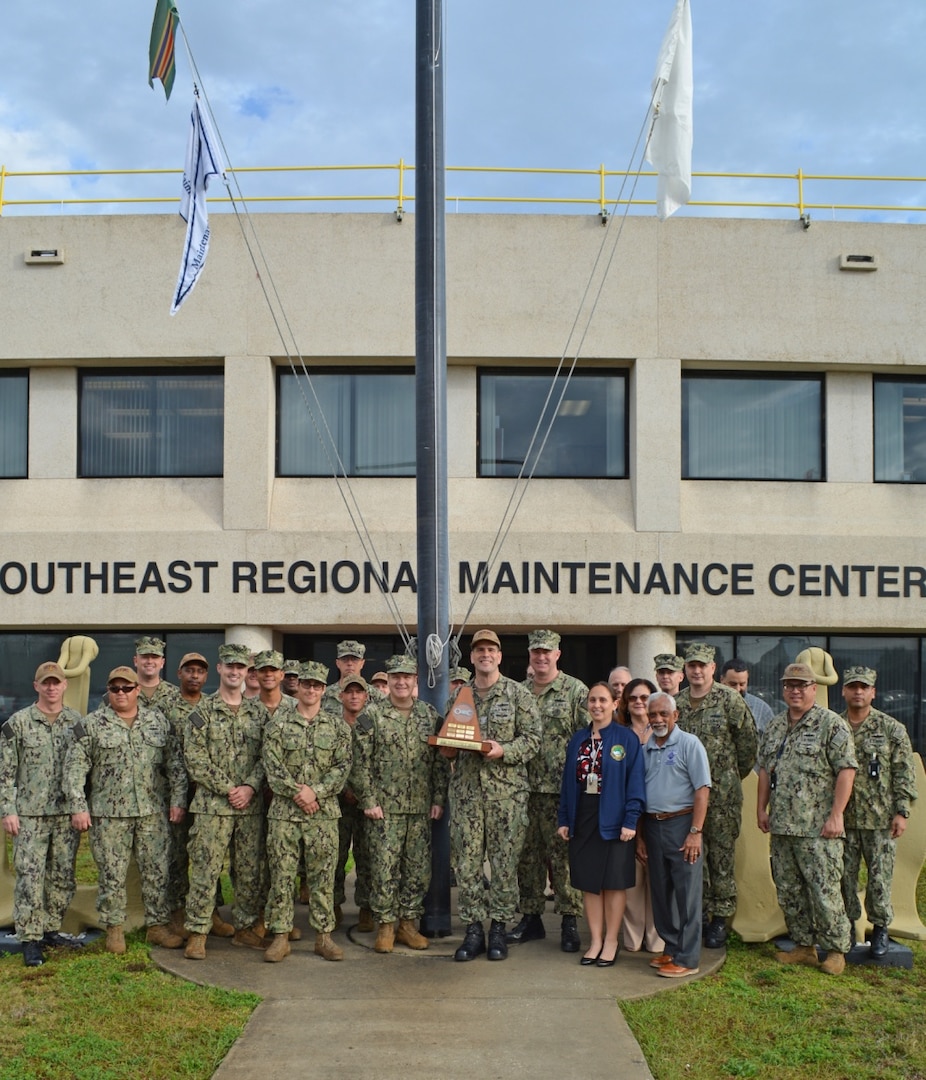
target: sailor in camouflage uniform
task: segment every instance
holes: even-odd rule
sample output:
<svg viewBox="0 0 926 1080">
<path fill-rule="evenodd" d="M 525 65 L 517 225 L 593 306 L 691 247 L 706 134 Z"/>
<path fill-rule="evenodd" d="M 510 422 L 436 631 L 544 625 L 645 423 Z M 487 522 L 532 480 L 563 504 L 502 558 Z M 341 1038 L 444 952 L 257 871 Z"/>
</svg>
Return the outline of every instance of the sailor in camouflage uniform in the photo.
<svg viewBox="0 0 926 1080">
<path fill-rule="evenodd" d="M 381 953 L 391 953 L 395 941 L 414 949 L 426 949 L 429 943 L 414 924 L 424 914 L 424 900 L 431 878 L 431 821 L 442 818 L 447 788 L 448 764 L 427 741 L 438 732 L 439 716 L 434 708 L 414 697 L 417 673 L 415 659 L 397 654 L 386 662 L 389 696 L 368 706 L 358 717 L 353 730 L 354 764 L 349 781 L 368 820 L 367 834 L 371 861 L 371 908 L 378 930 L 373 949 Z"/>
<path fill-rule="evenodd" d="M 234 900 L 232 918 L 235 929 L 233 943 L 258 949 L 265 944 L 254 928 L 259 919 L 261 900 L 261 871 L 264 841 L 261 791 L 265 780 L 260 751 L 264 710 L 257 699 L 243 699 L 242 686 L 250 660 L 250 650 L 242 644 L 225 644 L 219 647 L 217 670 L 220 685 L 216 693 L 203 698 L 188 720 L 185 747 L 187 772 L 196 789 L 190 807 L 195 816 L 189 842 L 190 882 L 186 910 L 186 928 L 190 935 L 184 955 L 190 959 L 205 959 L 205 939 L 212 921 L 216 887 L 227 852 L 232 851 Z"/>
<path fill-rule="evenodd" d="M 888 928 L 893 920 L 891 893 L 897 840 L 905 830 L 911 807 L 917 796 L 913 752 L 908 733 L 899 721 L 873 707 L 877 674 L 875 669 L 854 665 L 843 672 L 843 695 L 848 707 L 841 715 L 849 724 L 859 765 L 851 797 L 844 815 L 846 831 L 844 858 L 843 894 L 848 917 L 853 925 L 862 916 L 858 893 L 860 863 L 864 857 L 867 871 L 865 906 L 868 919 L 872 922 L 871 956 L 883 957 L 888 951 Z"/>
<path fill-rule="evenodd" d="M 457 961 L 467 961 L 486 951 L 489 960 L 506 959 L 505 923 L 514 916 L 518 900 L 517 867 L 526 834 L 529 787 L 527 765 L 541 747 L 541 721 L 534 694 L 498 671 L 502 656 L 500 641 L 494 630 L 482 629 L 472 635 L 471 658 L 475 673 L 471 686 L 483 738 L 491 746 L 486 754 L 441 748 L 442 755 L 456 760 L 450 782 L 451 844 L 458 887 L 458 908 L 466 927 L 465 939 L 454 955 Z M 483 868 L 487 859 L 490 867 L 490 886 L 485 890 Z M 488 917 L 491 921 L 487 950 L 483 922 Z M 459 691 L 451 697 L 451 707 Z"/>
<path fill-rule="evenodd" d="M 169 857 L 169 821 L 179 822 L 185 814 L 187 782 L 178 741 L 171 734 L 168 722 L 159 710 L 146 708 L 137 703 L 137 676 L 133 669 L 120 666 L 108 674 L 108 702 L 73 726 L 74 739 L 65 762 L 65 788 L 75 830 L 90 831 L 91 850 L 98 869 L 97 909 L 101 925 L 106 928 L 106 949 L 119 955 L 125 952 L 123 925 L 126 914 L 126 879 L 132 854 L 139 870 L 149 943 L 176 949 L 183 939 L 169 930 L 170 912 L 167 894 Z M 162 780 L 166 774 L 169 792 L 169 816 Z"/>
<path fill-rule="evenodd" d="M 162 679 L 161 674 L 165 664 L 166 643 L 157 637 L 144 636 L 136 640 L 133 663 L 138 679 L 138 701 L 141 706 L 159 709 L 166 717 L 180 696 L 179 687 Z"/>
<path fill-rule="evenodd" d="M 851 794 L 857 763 L 849 726 L 841 716 L 815 704 L 816 686 L 814 674 L 808 664 L 794 663 L 787 666 L 781 679 L 788 708 L 773 718 L 763 734 L 758 759 L 757 825 L 762 832 L 771 833 L 771 865 L 779 902 L 796 948 L 775 953 L 779 962 L 805 964 L 838 975 L 845 969 L 845 955 L 850 949 L 850 929 L 841 891 L 845 834 L 843 814 Z M 815 942 L 829 953 L 820 966 Z"/>
<path fill-rule="evenodd" d="M 336 658 L 335 662 L 339 681 L 327 686 L 323 698 L 323 707 L 336 712 L 340 706 L 340 681 L 347 675 L 360 675 L 365 664 L 366 646 L 359 641 L 348 639 L 338 643 L 336 647 Z M 384 695 L 375 687 L 368 683 L 368 693 L 370 702 L 380 700 Z"/>
<path fill-rule="evenodd" d="M 566 749 L 573 734 L 591 723 L 587 709 L 588 689 L 584 683 L 558 669 L 560 635 L 550 630 L 535 630 L 528 635 L 530 666 L 533 674 L 523 685 L 534 694 L 541 718 L 542 736 L 540 751 L 528 764 L 530 791 L 528 807 L 528 829 L 518 868 L 521 920 L 506 936 L 507 944 L 514 944 L 546 937 L 542 917 L 545 908 L 545 887 L 549 862 L 555 899 L 554 912 L 561 914 L 561 950 L 576 953 L 581 948 L 576 919 L 583 911 L 583 894 L 571 886 L 568 859 L 568 845 L 557 835 L 557 819 Z"/>
<path fill-rule="evenodd" d="M 741 827 L 743 794 L 742 781 L 755 765 L 758 741 L 754 718 L 741 695 L 714 680 L 714 647 L 702 643 L 692 643 L 685 652 L 685 673 L 690 685 L 676 696 L 679 728 L 697 736 L 704 746 L 710 763 L 712 787 L 704 831 L 703 902 L 706 925 L 702 943 L 709 948 L 720 948 L 727 938 L 727 920 L 735 913 L 737 889 L 734 873 L 735 844 Z"/>
<path fill-rule="evenodd" d="M 314 951 L 328 961 L 342 960 L 343 953 L 330 936 L 335 927 L 334 906 L 334 878 L 338 847 L 338 821 L 340 814 L 337 796 L 345 784 L 351 764 L 351 731 L 339 715 L 320 707 L 329 669 L 318 662 L 301 664 L 295 710 L 279 709 L 265 727 L 261 757 L 273 796 L 268 813 L 269 832 L 267 842 L 271 879 L 266 915 L 267 929 L 274 936 L 264 958 L 270 962 L 279 962 L 289 955 L 294 906 L 294 885 L 300 862 L 304 865 L 309 893 L 309 923 L 316 931 Z"/>
<path fill-rule="evenodd" d="M 71 827 L 64 791 L 63 771 L 66 755 L 73 740 L 73 727 L 81 715 L 62 704 L 67 682 L 63 669 L 56 663 L 46 662 L 38 666 L 33 684 L 39 698 L 36 703 L 13 714 L 0 729 L 0 816 L 5 834 L 13 837 L 15 879 L 14 894 L 14 923 L 26 966 L 39 966 L 44 962 L 43 947 L 73 943 L 60 933 L 61 922 L 75 893 L 74 865 L 80 835 Z"/>
</svg>

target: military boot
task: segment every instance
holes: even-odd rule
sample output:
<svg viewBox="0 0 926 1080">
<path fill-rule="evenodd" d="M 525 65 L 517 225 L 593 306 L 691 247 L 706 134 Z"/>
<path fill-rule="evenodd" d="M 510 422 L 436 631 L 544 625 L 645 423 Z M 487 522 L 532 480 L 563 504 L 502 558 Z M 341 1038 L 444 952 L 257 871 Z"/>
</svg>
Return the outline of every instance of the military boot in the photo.
<svg viewBox="0 0 926 1080">
<path fill-rule="evenodd" d="M 168 925 L 171 932 L 181 937 L 183 941 L 187 940 L 189 933 L 185 927 L 185 911 L 182 907 L 173 911 Z"/>
<path fill-rule="evenodd" d="M 841 974 L 845 969 L 846 963 L 844 954 L 837 951 L 829 951 L 825 959 L 820 965 L 820 970 L 828 974 L 837 975 Z"/>
<path fill-rule="evenodd" d="M 148 928 L 146 935 L 146 941 L 148 944 L 170 949 L 180 948 L 183 944 L 184 940 L 180 935 L 173 933 L 170 927 L 166 925 L 155 925 Z"/>
<path fill-rule="evenodd" d="M 873 928 L 870 941 L 870 953 L 872 957 L 879 958 L 883 958 L 887 953 L 889 945 L 889 938 L 887 928 L 884 926 L 875 925 Z"/>
<path fill-rule="evenodd" d="M 487 960 L 503 960 L 507 958 L 508 954 L 508 948 L 506 942 L 506 935 L 505 924 L 497 920 L 492 920 L 490 926 L 488 938 Z"/>
<path fill-rule="evenodd" d="M 568 953 L 576 953 L 582 948 L 577 926 L 577 917 L 574 915 L 565 915 L 562 917 L 561 930 L 561 951 Z"/>
<path fill-rule="evenodd" d="M 233 945 L 241 946 L 259 950 L 265 948 L 269 945 L 269 941 L 256 932 L 256 926 L 235 931 L 232 941 Z"/>
<path fill-rule="evenodd" d="M 105 951 L 118 955 L 123 955 L 126 951 L 126 947 L 122 925 L 117 926 L 111 926 L 106 928 Z"/>
<path fill-rule="evenodd" d="M 371 932 L 376 928 L 374 922 L 372 913 L 370 908 L 359 908 L 359 917 L 356 929 L 360 932 Z"/>
<path fill-rule="evenodd" d="M 206 934 L 196 933 L 194 932 L 189 935 L 184 952 L 184 956 L 189 959 L 196 960 L 204 960 L 206 955 Z"/>
<path fill-rule="evenodd" d="M 288 932 L 288 939 L 291 941 L 298 941 L 302 939 L 302 932 L 300 928 L 294 927 Z"/>
<path fill-rule="evenodd" d="M 289 942 L 289 935 L 286 933 L 275 934 L 269 946 L 264 953 L 264 960 L 273 963 L 281 961 L 290 955 L 291 949 Z"/>
<path fill-rule="evenodd" d="M 41 966 L 44 962 L 44 958 L 42 942 L 37 940 L 23 942 L 22 947 L 22 952 L 24 965 L 30 967 L 36 967 Z"/>
<path fill-rule="evenodd" d="M 525 914 L 512 930 L 506 933 L 505 940 L 507 944 L 520 944 L 527 941 L 544 939 L 546 935 L 541 915 L 537 914 Z"/>
<path fill-rule="evenodd" d="M 395 935 L 395 941 L 416 950 L 426 950 L 429 946 L 429 941 L 418 930 L 410 919 L 400 918 L 398 930 Z"/>
<path fill-rule="evenodd" d="M 455 961 L 470 961 L 480 954 L 486 951 L 486 946 L 484 930 L 482 924 L 474 921 L 467 926 L 463 943 L 457 949 L 454 955 Z"/>
<path fill-rule="evenodd" d="M 792 951 L 776 951 L 775 957 L 778 962 L 785 964 L 802 964 L 807 966 L 816 967 L 820 967 L 818 956 L 815 947 L 811 945 L 803 946 L 797 944 Z"/>
<path fill-rule="evenodd" d="M 210 933 L 215 936 L 225 938 L 229 938 L 234 936 L 235 932 L 234 926 L 223 919 L 217 908 L 212 912 Z"/>
<path fill-rule="evenodd" d="M 723 917 L 713 917 L 703 935 L 703 944 L 706 948 L 715 949 L 723 947 L 727 943 L 728 932 L 726 924 L 726 919 Z"/>
<path fill-rule="evenodd" d="M 343 959 L 343 951 L 332 940 L 330 933 L 317 932 L 314 948 L 315 954 L 322 956 L 325 960 L 334 961 L 339 961 Z"/>
<path fill-rule="evenodd" d="M 394 922 L 379 922 L 377 934 L 374 944 L 374 951 L 381 953 L 392 953 L 395 939 L 395 931 Z"/>
</svg>

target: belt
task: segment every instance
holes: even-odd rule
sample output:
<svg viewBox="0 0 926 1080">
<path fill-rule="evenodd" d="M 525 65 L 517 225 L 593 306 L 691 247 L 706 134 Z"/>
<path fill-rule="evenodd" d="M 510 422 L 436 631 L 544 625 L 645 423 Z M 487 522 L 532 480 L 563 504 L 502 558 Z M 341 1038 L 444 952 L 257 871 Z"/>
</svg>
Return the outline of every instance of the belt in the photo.
<svg viewBox="0 0 926 1080">
<path fill-rule="evenodd" d="M 660 812 L 646 813 L 646 817 L 651 819 L 660 820 L 660 821 L 675 818 L 693 813 L 693 807 L 687 808 L 671 812 Z"/>
</svg>

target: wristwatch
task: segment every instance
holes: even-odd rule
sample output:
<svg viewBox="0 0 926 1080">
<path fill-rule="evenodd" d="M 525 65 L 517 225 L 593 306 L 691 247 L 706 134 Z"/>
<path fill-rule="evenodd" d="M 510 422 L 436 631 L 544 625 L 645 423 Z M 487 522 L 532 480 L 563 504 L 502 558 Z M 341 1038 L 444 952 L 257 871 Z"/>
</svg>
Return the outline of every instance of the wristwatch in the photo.
<svg viewBox="0 0 926 1080">
<path fill-rule="evenodd" d="M 696 835 L 701 833 L 702 829 L 698 827 L 691 826 L 689 832 Z"/>
</svg>

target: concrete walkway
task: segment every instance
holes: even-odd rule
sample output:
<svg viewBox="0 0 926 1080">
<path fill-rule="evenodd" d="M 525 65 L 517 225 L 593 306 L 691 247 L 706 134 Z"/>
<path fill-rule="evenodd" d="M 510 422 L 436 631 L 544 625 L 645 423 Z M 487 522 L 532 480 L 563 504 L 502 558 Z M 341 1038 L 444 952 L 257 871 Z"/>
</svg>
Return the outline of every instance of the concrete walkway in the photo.
<svg viewBox="0 0 926 1080">
<path fill-rule="evenodd" d="M 306 909 L 297 905 L 296 922 L 305 935 L 284 962 L 267 964 L 260 953 L 209 937 L 205 962 L 186 961 L 181 951 L 151 950 L 157 965 L 194 982 L 257 993 L 264 1000 L 215 1074 L 215 1080 L 249 1080 L 262 1075 L 310 1077 L 314 1080 L 445 1080 L 532 1077 L 652 1080 L 652 1075 L 616 1001 L 674 989 L 680 981 L 661 979 L 647 966 L 652 954 L 622 954 L 614 968 L 580 967 L 577 956 L 559 950 L 559 916 L 545 915 L 548 938 L 513 947 L 506 962 L 489 962 L 482 956 L 468 963 L 453 962 L 453 953 L 462 940 L 462 927 L 455 920 L 451 937 L 432 940 L 429 951 L 417 953 L 400 946 L 389 956 L 372 952 L 373 935 L 355 931 L 356 909 L 345 907 L 344 927 L 333 936 L 346 952 L 342 963 L 327 962 L 313 954 L 314 933 L 307 929 Z M 724 951 L 703 951 L 700 978 L 722 966 Z"/>
</svg>

